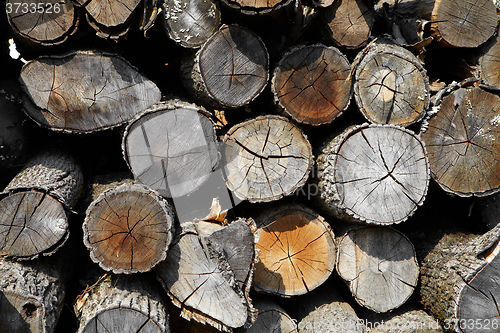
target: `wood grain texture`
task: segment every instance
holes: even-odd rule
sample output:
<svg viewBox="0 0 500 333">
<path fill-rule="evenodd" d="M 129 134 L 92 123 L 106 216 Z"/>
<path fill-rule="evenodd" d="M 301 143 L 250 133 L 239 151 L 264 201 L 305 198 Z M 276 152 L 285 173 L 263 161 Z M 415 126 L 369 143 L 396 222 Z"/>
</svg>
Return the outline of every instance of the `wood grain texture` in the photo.
<svg viewBox="0 0 500 333">
<path fill-rule="evenodd" d="M 256 320 L 250 328 L 246 329 L 237 330 L 238 333 L 297 333 L 297 325 L 291 317 L 286 312 L 286 311 L 270 298 L 259 297 L 254 299 L 254 305 L 258 312 L 258 316 Z"/>
<path fill-rule="evenodd" d="M 143 76 L 124 59 L 116 55 L 100 54 L 80 51 L 63 56 L 40 57 L 25 64 L 20 75 L 21 86 L 30 99 L 25 99 L 25 112 L 40 125 L 58 131 L 85 133 L 115 127 L 125 123 L 142 111 L 146 109 L 160 100 L 160 92 L 154 83 Z"/>
<path fill-rule="evenodd" d="M 376 312 L 387 312 L 400 306 L 408 299 L 416 288 L 419 274 L 419 269 L 414 248 L 410 241 L 403 234 L 388 228 L 378 228 L 370 227 L 350 231 L 342 237 L 338 245 L 339 254 L 336 268 L 338 273 L 348 284 L 351 292 L 359 304 Z"/>
<path fill-rule="evenodd" d="M 293 48 L 283 55 L 274 72 L 271 84 L 271 88 L 277 102 L 284 110 L 289 115 L 296 121 L 311 125 L 329 124 L 347 109 L 352 95 L 352 88 L 351 67 L 349 61 L 338 49 L 318 44 L 306 46 L 301 46 Z"/>
<path fill-rule="evenodd" d="M 257 14 L 262 15 L 266 15 L 275 12 L 277 12 L 284 7 L 292 3 L 292 0 L 222 0 L 223 4 L 231 8 L 235 9 L 239 12 L 246 15 L 255 15 Z"/>
<path fill-rule="evenodd" d="M 420 135 L 425 143 L 427 149 L 430 165 L 432 178 L 446 191 L 460 196 L 482 196 L 497 192 L 500 188 L 499 160 L 497 152 L 500 148 L 500 98 L 496 95 L 478 87 L 469 89 L 461 88 L 453 92 L 444 98 L 439 106 L 439 112 L 428 121 L 429 129 Z"/>
<path fill-rule="evenodd" d="M 224 138 L 224 150 L 223 163 L 227 186 L 238 198 L 252 202 L 265 202 L 279 199 L 290 194 L 305 183 L 312 167 L 312 148 L 304 134 L 284 117 L 267 115 L 260 117 L 235 125 L 229 130 Z"/>
<path fill-rule="evenodd" d="M 284 205 L 262 213 L 256 220 L 260 230 L 260 234 L 257 247 L 260 251 L 260 261 L 256 266 L 254 284 L 256 289 L 260 291 L 287 297 L 305 294 L 315 289 L 328 279 L 334 269 L 336 260 L 336 247 L 334 241 L 334 235 L 328 223 L 318 214 L 305 206 L 295 205 Z"/>
<path fill-rule="evenodd" d="M 318 171 L 318 194 L 316 198 L 320 206 L 328 212 L 340 218 L 361 223 L 385 225 L 403 222 L 422 204 L 425 198 L 429 182 L 429 166 L 424 145 L 414 133 L 401 127 L 390 125 L 371 125 L 365 124 L 349 128 L 341 134 L 326 142 L 321 154 L 317 157 Z"/>
<path fill-rule="evenodd" d="M 480 58 L 479 62 L 480 76 L 484 83 L 493 86 L 500 87 L 500 45 L 498 41 L 498 35 L 495 35 L 490 42 L 488 42 L 483 55 Z"/>
</svg>

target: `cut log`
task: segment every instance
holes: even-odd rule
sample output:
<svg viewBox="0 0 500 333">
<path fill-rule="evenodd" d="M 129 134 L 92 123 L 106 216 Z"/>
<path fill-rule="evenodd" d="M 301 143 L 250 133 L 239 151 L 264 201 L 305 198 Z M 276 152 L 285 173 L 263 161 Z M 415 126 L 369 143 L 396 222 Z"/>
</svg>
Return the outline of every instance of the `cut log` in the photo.
<svg viewBox="0 0 500 333">
<path fill-rule="evenodd" d="M 221 15 L 218 3 L 212 0 L 200 0 L 190 1 L 185 0 L 181 1 L 167 1 L 163 3 L 163 20 L 164 26 L 168 35 L 173 41 L 182 46 L 188 48 L 197 48 L 203 45 L 219 28 L 221 21 Z"/>
<path fill-rule="evenodd" d="M 159 192 L 162 196 L 176 198 L 192 193 L 204 183 L 215 169 L 219 161 L 218 145 L 214 125 L 204 110 L 194 105 L 178 101 L 169 101 L 152 107 L 132 121 L 127 128 L 123 137 L 123 154 L 135 178 L 144 184 Z"/>
<path fill-rule="evenodd" d="M 51 333 L 55 330 L 63 305 L 66 290 L 65 283 L 68 267 L 63 267 L 59 258 L 52 257 L 37 261 L 25 262 L 15 262 L 4 258 L 0 259 L 0 332 L 10 332 Z"/>
<path fill-rule="evenodd" d="M 219 224 L 202 221 L 195 223 L 187 222 L 182 224 L 182 231 L 168 252 L 166 260 L 160 263 L 157 267 L 158 278 L 168 293 L 174 304 L 181 309 L 181 316 L 186 319 L 213 326 L 219 330 L 230 332 L 235 328 L 242 327 L 249 327 L 255 320 L 256 314 L 249 297 L 249 290 L 252 280 L 253 269 L 256 256 L 255 247 L 255 226 L 253 220 L 238 219 L 230 225 L 223 227 Z"/>
<path fill-rule="evenodd" d="M 295 205 L 277 207 L 263 213 L 256 219 L 260 233 L 257 248 L 260 252 L 260 262 L 256 264 L 254 288 L 259 291 L 286 297 L 304 294 L 315 289 L 328 279 L 334 269 L 336 260 L 336 249 L 334 241 L 335 236 L 327 222 L 318 214 L 305 206 Z"/>
<path fill-rule="evenodd" d="M 159 101 L 161 96 L 160 92 L 156 85 L 140 74 L 132 65 L 122 58 L 116 55 L 100 54 L 89 52 L 74 52 L 65 56 L 40 57 L 27 63 L 23 68 L 20 75 L 20 81 L 23 89 L 29 97 L 25 99 L 25 112 L 35 121 L 42 126 L 57 131 L 85 133 L 114 127 L 124 124 L 137 114 Z"/>
<path fill-rule="evenodd" d="M 324 9 L 321 16 L 323 22 L 322 29 L 323 37 L 328 44 L 332 43 L 337 46 L 349 49 L 355 49 L 363 47 L 368 41 L 375 21 L 374 14 L 374 10 L 363 0 L 335 0 L 332 5 Z"/>
<path fill-rule="evenodd" d="M 253 15 L 257 14 L 261 15 L 273 13 L 292 3 L 292 0 L 222 0 L 222 3 L 230 8 L 235 9 L 239 12 L 243 14 L 249 15 Z"/>
<path fill-rule="evenodd" d="M 75 303 L 75 312 L 79 318 L 79 324 L 78 333 L 108 332 L 133 332 L 156 333 L 169 333 L 168 315 L 163 294 L 160 288 L 156 289 L 148 278 L 137 275 L 128 276 L 104 275 L 92 286 L 80 294 Z"/>
<path fill-rule="evenodd" d="M 312 147 L 303 133 L 295 126 L 283 117 L 269 115 L 256 118 L 233 126 L 224 137 L 223 163 L 227 186 L 238 198 L 252 202 L 265 202 L 277 200 L 292 193 L 306 182 L 313 164 Z"/>
<path fill-rule="evenodd" d="M 403 126 L 407 126 L 421 120 L 425 115 L 430 103 L 430 93 L 429 82 L 423 65 L 412 53 L 401 47 L 387 43 L 371 43 L 364 51 L 359 53 L 356 63 L 354 78 L 354 94 L 357 105 L 365 118 L 372 123 L 383 124 L 391 124 Z"/>
<path fill-rule="evenodd" d="M 264 90 L 269 78 L 269 56 L 265 45 L 257 35 L 248 29 L 237 25 L 223 25 L 216 33 L 211 36 L 195 54 L 185 57 L 181 65 L 181 74 L 185 86 L 192 96 L 205 106 L 211 106 L 215 108 L 235 108 L 243 106 L 251 102 Z"/>
<path fill-rule="evenodd" d="M 160 197 L 158 193 L 142 185 L 125 183 L 118 186 L 114 186 L 101 193 L 97 199 L 92 202 L 88 208 L 83 226 L 84 234 L 84 243 L 89 250 L 91 259 L 105 270 L 117 273 L 126 273 L 147 272 L 164 259 L 172 238 L 173 228 L 173 214 L 165 200 Z"/>
<path fill-rule="evenodd" d="M 329 124 L 348 107 L 352 93 L 351 66 L 346 57 L 337 49 L 319 44 L 296 47 L 287 52 L 281 59 L 273 74 L 271 88 L 277 103 L 296 121 L 310 125 L 316 125 Z"/>
<path fill-rule="evenodd" d="M 297 333 L 297 324 L 279 305 L 268 298 L 259 297 L 254 299 L 254 306 L 258 311 L 258 316 L 256 320 L 250 328 L 246 329 L 237 330 L 237 332 L 244 333 Z"/>
<path fill-rule="evenodd" d="M 461 88 L 444 97 L 439 107 L 439 112 L 428 121 L 428 129 L 421 136 L 428 153 L 432 178 L 446 191 L 461 196 L 485 196 L 500 190 L 500 160 L 499 156 L 500 146 L 500 96 L 477 87 L 468 89 Z"/>
<path fill-rule="evenodd" d="M 83 185 L 83 178 L 82 173 L 78 165 L 72 157 L 64 153 L 56 151 L 41 152 L 33 158 L 8 185 L 1 195 L 0 206 L 0 250 L 9 256 L 21 259 L 33 259 L 41 254 L 48 255 L 53 254 L 66 241 L 69 232 L 66 211 L 71 211 L 81 193 Z"/>
<path fill-rule="evenodd" d="M 411 242 L 401 233 L 389 228 L 371 227 L 366 227 L 347 232 L 339 241 L 338 250 L 337 272 L 347 283 L 351 292 L 359 304 L 376 312 L 386 312 L 401 306 L 412 294 L 416 287 L 419 274 L 419 269 L 414 248 Z"/>
<path fill-rule="evenodd" d="M 329 213 L 345 220 L 369 224 L 388 225 L 405 221 L 424 202 L 429 182 L 429 168 L 424 145 L 414 133 L 401 127 L 390 125 L 372 125 L 365 124 L 352 127 L 327 142 L 317 159 L 318 171 L 318 195 L 315 197 L 320 207 Z"/>
<path fill-rule="evenodd" d="M 15 33 L 21 37 L 42 45 L 54 45 L 62 43 L 76 31 L 79 21 L 79 14 L 78 9 L 72 1 L 49 0 L 42 2 L 34 0 L 19 1 L 11 0 L 7 0 L 6 5 L 7 16 L 9 24 Z"/>
<path fill-rule="evenodd" d="M 479 62 L 480 76 L 485 84 L 500 87 L 500 44 L 498 41 L 498 31 L 496 36 L 495 35 L 485 48 L 484 54 L 480 58 Z"/>
<path fill-rule="evenodd" d="M 441 324 L 433 317 L 424 311 L 411 306 L 403 306 L 389 313 L 379 314 L 372 312 L 365 318 L 363 320 L 370 333 L 412 333 L 416 332 L 429 333 L 440 333 L 444 332 Z"/>
</svg>

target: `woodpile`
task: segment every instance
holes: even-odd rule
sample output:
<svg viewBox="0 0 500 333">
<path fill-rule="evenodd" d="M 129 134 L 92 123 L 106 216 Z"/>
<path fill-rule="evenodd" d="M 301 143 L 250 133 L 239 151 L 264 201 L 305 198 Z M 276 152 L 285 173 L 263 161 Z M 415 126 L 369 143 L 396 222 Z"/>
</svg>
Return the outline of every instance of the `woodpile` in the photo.
<svg viewBox="0 0 500 333">
<path fill-rule="evenodd" d="M 6 0 L 0 18 L 0 218 L 0 332 L 60 333 L 65 332 L 375 332 L 498 332 L 500 323 L 500 122 L 499 1 L 493 0 L 48 0 L 43 2 Z"/>
</svg>

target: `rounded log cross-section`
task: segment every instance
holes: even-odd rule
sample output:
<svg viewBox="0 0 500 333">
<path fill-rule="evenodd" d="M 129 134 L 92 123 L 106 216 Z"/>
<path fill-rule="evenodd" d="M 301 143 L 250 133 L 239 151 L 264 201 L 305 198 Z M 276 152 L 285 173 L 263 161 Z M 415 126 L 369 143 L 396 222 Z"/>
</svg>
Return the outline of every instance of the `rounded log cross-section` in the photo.
<svg viewBox="0 0 500 333">
<path fill-rule="evenodd" d="M 123 137 L 123 153 L 128 164 L 136 179 L 158 192 L 163 196 L 176 198 L 191 193 L 204 184 L 218 164 L 220 158 L 214 124 L 200 108 L 191 104 L 175 101 L 172 101 L 156 105 L 139 116 L 130 123 Z"/>
<path fill-rule="evenodd" d="M 470 89 L 461 88 L 444 97 L 439 107 L 439 112 L 429 120 L 427 130 L 420 136 L 425 143 L 430 163 L 431 175 L 442 188 L 448 192 L 461 196 L 482 196 L 500 191 L 500 97 L 481 88 L 477 87 Z"/>
<path fill-rule="evenodd" d="M 265 45 L 259 36 L 248 29 L 237 25 L 224 25 L 207 40 L 193 58 L 186 58 L 181 65 L 181 70 L 183 81 L 188 91 L 204 105 L 225 108 L 235 108 L 243 106 L 251 102 L 264 90 L 269 78 L 269 56 Z"/>
<path fill-rule="evenodd" d="M 481 78 L 485 84 L 500 87 L 500 44 L 498 40 L 498 34 L 490 40 L 492 41 L 487 43 L 488 45 L 484 53 L 480 58 L 479 66 L 480 70 L 480 74 Z"/>
<path fill-rule="evenodd" d="M 375 21 L 374 16 L 374 12 L 364 0 L 335 0 L 332 5 L 324 9 L 321 13 L 321 17 L 324 24 L 322 33 L 326 42 L 331 43 L 339 47 L 343 47 L 349 49 L 356 49 L 364 46 L 368 41 Z"/>
<path fill-rule="evenodd" d="M 164 200 L 157 194 L 141 185 L 135 184 L 124 184 L 105 191 L 94 201 L 90 205 L 87 210 L 87 215 L 83 224 L 84 236 L 84 243 L 90 251 L 92 260 L 100 265 L 103 269 L 112 271 L 116 273 L 132 273 L 149 271 L 159 262 L 164 259 L 172 238 L 173 214 Z"/>
<path fill-rule="evenodd" d="M 40 57 L 25 64 L 21 70 L 20 79 L 22 87 L 29 98 L 25 98 L 25 112 L 35 121 L 42 126 L 58 131 L 86 133 L 118 126 L 127 122 L 137 114 L 159 101 L 161 93 L 154 83 L 143 76 L 127 61 L 116 55 L 99 54 L 90 52 L 76 52 L 65 56 Z"/>
<path fill-rule="evenodd" d="M 425 115 L 430 102 L 430 91 L 428 79 L 424 67 L 412 53 L 401 47 L 393 45 L 376 43 L 368 46 L 366 52 L 362 52 L 355 72 L 354 94 L 357 105 L 364 116 L 369 122 L 380 124 L 391 124 L 406 126 L 421 120 Z"/>
<path fill-rule="evenodd" d="M 311 125 L 329 124 L 347 109 L 350 101 L 352 91 L 351 68 L 349 61 L 337 48 L 317 44 L 294 48 L 284 55 L 274 71 L 271 87 L 276 100 L 286 113 L 299 122 Z"/>
<path fill-rule="evenodd" d="M 327 143 L 321 154 L 317 159 L 318 169 L 318 194 L 316 198 L 320 206 L 329 213 L 346 220 L 369 224 L 388 225 L 405 221 L 424 202 L 429 182 L 429 166 L 424 145 L 414 133 L 401 127 L 390 125 L 371 125 L 365 124 L 349 128 L 343 133 Z"/>
<path fill-rule="evenodd" d="M 221 0 L 223 4 L 229 7 L 237 10 L 243 14 L 249 15 L 262 14 L 268 14 L 272 12 L 275 12 L 291 3 L 291 0 Z"/>
<path fill-rule="evenodd" d="M 389 228 L 371 227 L 348 231 L 339 241 L 338 248 L 337 272 L 348 284 L 351 292 L 359 304 L 376 312 L 387 312 L 400 306 L 411 296 L 417 284 L 419 273 L 419 269 L 414 248 L 410 241 L 402 234 Z"/>
<path fill-rule="evenodd" d="M 307 139 L 298 128 L 285 118 L 277 116 L 263 116 L 235 125 L 229 130 L 224 139 L 223 155 L 224 170 L 227 186 L 238 198 L 252 202 L 265 202 L 277 200 L 292 193 L 306 182 L 313 164 L 312 148 Z"/>
<path fill-rule="evenodd" d="M 199 47 L 209 39 L 219 28 L 221 20 L 221 13 L 217 2 L 213 0 L 201 0 L 189 1 L 185 0 L 183 1 L 167 1 L 163 3 L 163 22 L 166 30 L 170 38 L 178 44 L 184 47 L 191 48 L 195 48 Z"/>
<path fill-rule="evenodd" d="M 5 7 L 9 24 L 18 35 L 31 41 L 44 45 L 53 45 L 62 43 L 71 35 L 75 32 L 79 21 L 79 16 L 77 8 L 72 1 L 48 0 L 43 2 L 35 0 L 18 1 L 14 0 L 7 0 Z"/>
<path fill-rule="evenodd" d="M 260 230 L 260 234 L 257 247 L 260 251 L 260 262 L 256 264 L 254 283 L 256 290 L 287 297 L 305 294 L 322 284 L 330 275 L 335 268 L 336 254 L 333 232 L 327 222 L 315 212 L 303 206 L 295 205 L 289 205 L 270 210 L 262 214 L 256 221 Z"/>
</svg>

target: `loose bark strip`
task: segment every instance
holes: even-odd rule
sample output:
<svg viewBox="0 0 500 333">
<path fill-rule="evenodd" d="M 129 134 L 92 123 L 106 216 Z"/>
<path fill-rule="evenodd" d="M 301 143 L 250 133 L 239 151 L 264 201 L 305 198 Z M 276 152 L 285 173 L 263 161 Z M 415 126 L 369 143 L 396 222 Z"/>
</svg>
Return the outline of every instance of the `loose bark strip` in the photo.
<svg viewBox="0 0 500 333">
<path fill-rule="evenodd" d="M 375 43 L 369 45 L 364 51 L 359 53 L 355 73 L 354 96 L 359 109 L 368 121 L 379 124 L 391 124 L 407 126 L 421 120 L 425 115 L 430 103 L 430 93 L 429 82 L 424 68 L 420 61 L 410 52 L 399 46 L 382 43 Z"/>
<path fill-rule="evenodd" d="M 373 26 L 375 21 L 374 16 L 374 11 L 362 0 L 336 0 L 333 4 L 322 12 L 323 27 L 323 36 L 326 41 L 340 47 L 344 47 L 348 49 L 356 49 L 365 45 L 368 41 Z"/>
<path fill-rule="evenodd" d="M 276 12 L 286 6 L 293 2 L 290 0 L 222 0 L 223 4 L 231 8 L 235 9 L 243 14 L 249 15 L 253 15 L 257 14 L 262 15 L 271 13 Z"/>
<path fill-rule="evenodd" d="M 123 137 L 123 154 L 135 178 L 144 184 L 159 192 L 163 196 L 175 198 L 192 193 L 207 180 L 218 164 L 219 158 L 218 145 L 214 125 L 204 110 L 194 105 L 178 101 L 169 101 L 169 102 L 157 104 L 140 115 L 131 122 L 127 128 Z"/>
<path fill-rule="evenodd" d="M 352 93 L 351 67 L 349 61 L 340 51 L 333 47 L 327 47 L 320 44 L 297 47 L 292 49 L 282 57 L 274 72 L 271 87 L 277 103 L 296 121 L 311 125 L 329 124 L 348 107 Z"/>
<path fill-rule="evenodd" d="M 248 296 L 256 256 L 255 249 L 255 226 L 252 221 L 240 219 L 227 226 L 223 227 L 218 224 L 201 221 L 196 223 L 187 222 L 182 224 L 182 231 L 168 252 L 167 259 L 158 265 L 158 278 L 163 285 L 175 305 L 181 309 L 181 316 L 188 320 L 194 320 L 203 324 L 208 324 L 220 330 L 229 332 L 238 327 L 249 327 L 255 320 L 256 314 Z"/>
<path fill-rule="evenodd" d="M 269 115 L 260 117 L 235 125 L 229 130 L 224 139 L 224 168 L 227 186 L 239 199 L 254 202 L 266 202 L 276 200 L 288 195 L 304 184 L 308 177 L 313 164 L 312 148 L 307 139 L 298 128 L 282 117 Z"/>
<path fill-rule="evenodd" d="M 34 259 L 40 254 L 51 255 L 66 241 L 69 232 L 66 210 L 70 211 L 76 202 L 81 192 L 83 185 L 83 178 L 81 170 L 73 158 L 62 152 L 43 152 L 32 159 L 8 185 L 1 195 L 0 206 L 0 250 L 4 252 L 9 256 L 21 259 Z"/>
<path fill-rule="evenodd" d="M 75 311 L 79 318 L 79 327 L 77 333 L 106 332 L 133 332 L 156 333 L 169 333 L 168 314 L 163 296 L 160 290 L 155 289 L 147 278 L 138 275 L 126 276 L 104 275 L 93 286 L 82 293 L 75 302 Z"/>
<path fill-rule="evenodd" d="M 41 57 L 26 64 L 21 71 L 20 80 L 23 89 L 29 97 L 25 102 L 25 112 L 35 121 L 42 126 L 57 131 L 85 133 L 96 131 L 118 126 L 127 122 L 134 116 L 159 101 L 161 96 L 160 92 L 156 85 L 143 76 L 125 60 L 116 55 L 98 54 L 90 52 L 74 52 L 68 55 L 60 57 Z"/>
<path fill-rule="evenodd" d="M 200 50 L 190 57 L 186 57 L 181 65 L 181 73 L 186 89 L 205 106 L 212 106 L 216 108 L 235 108 L 243 106 L 251 102 L 264 90 L 269 78 L 269 56 L 265 45 L 257 35 L 248 29 L 237 25 L 224 25 L 204 43 Z"/>
<path fill-rule="evenodd" d="M 163 5 L 164 16 L 163 16 L 165 28 L 169 37 L 178 44 L 187 48 L 197 48 L 203 45 L 219 28 L 221 21 L 221 15 L 218 3 L 212 0 L 202 0 L 188 1 L 185 0 L 181 1 L 166 1 Z"/>
<path fill-rule="evenodd" d="M 359 304 L 376 312 L 387 312 L 400 306 L 410 297 L 417 285 L 419 270 L 413 245 L 403 234 L 388 228 L 368 227 L 350 231 L 342 237 L 338 245 L 339 253 L 337 265 L 337 272 L 348 284 L 351 292 Z"/>
<path fill-rule="evenodd" d="M 274 302 L 269 298 L 258 297 L 254 301 L 254 305 L 258 312 L 258 317 L 251 327 L 245 330 L 241 330 L 241 332 L 250 333 L 297 333 L 297 325 L 291 317 L 286 313 L 284 309 Z"/>
<path fill-rule="evenodd" d="M 141 185 L 125 183 L 108 189 L 89 205 L 83 226 L 84 234 L 84 243 L 89 250 L 91 259 L 104 269 L 116 273 L 132 273 L 149 271 L 162 260 L 166 259 L 166 254 L 172 238 L 173 220 L 173 214 L 167 203 L 155 192 Z"/>
<path fill-rule="evenodd" d="M 41 2 L 36 0 L 17 1 L 15 0 L 7 0 L 6 5 L 7 15 L 8 21 L 12 29 L 20 36 L 36 43 L 44 45 L 55 45 L 63 42 L 76 31 L 79 21 L 79 14 L 77 8 L 72 1 L 50 0 Z"/>
<path fill-rule="evenodd" d="M 481 88 L 477 87 L 468 89 L 461 88 L 444 97 L 439 107 L 439 112 L 428 121 L 428 129 L 421 136 L 426 145 L 433 179 L 446 191 L 461 196 L 485 196 L 500 190 L 500 159 L 497 154 L 500 149 L 500 97 Z"/>
<path fill-rule="evenodd" d="M 256 264 L 255 279 L 255 288 L 260 291 L 287 297 L 304 294 L 316 288 L 328 279 L 335 267 L 336 255 L 336 248 L 334 242 L 334 235 L 328 224 L 320 215 L 306 207 L 297 205 L 286 205 L 266 212 L 257 218 L 260 234 L 257 247 L 260 251 L 260 262 Z"/>
<path fill-rule="evenodd" d="M 143 0 L 143 11 L 141 16 L 141 20 L 139 29 L 143 32 L 145 37 L 147 37 L 147 33 L 154 25 L 156 19 L 161 10 L 160 7 L 159 0 Z"/>
<path fill-rule="evenodd" d="M 429 182 L 429 166 L 424 145 L 414 133 L 401 127 L 389 125 L 371 125 L 365 124 L 350 128 L 330 141 L 325 146 L 317 159 L 318 167 L 318 194 L 316 198 L 320 206 L 328 212 L 342 219 L 369 224 L 388 225 L 405 221 L 424 202 Z"/>
</svg>

